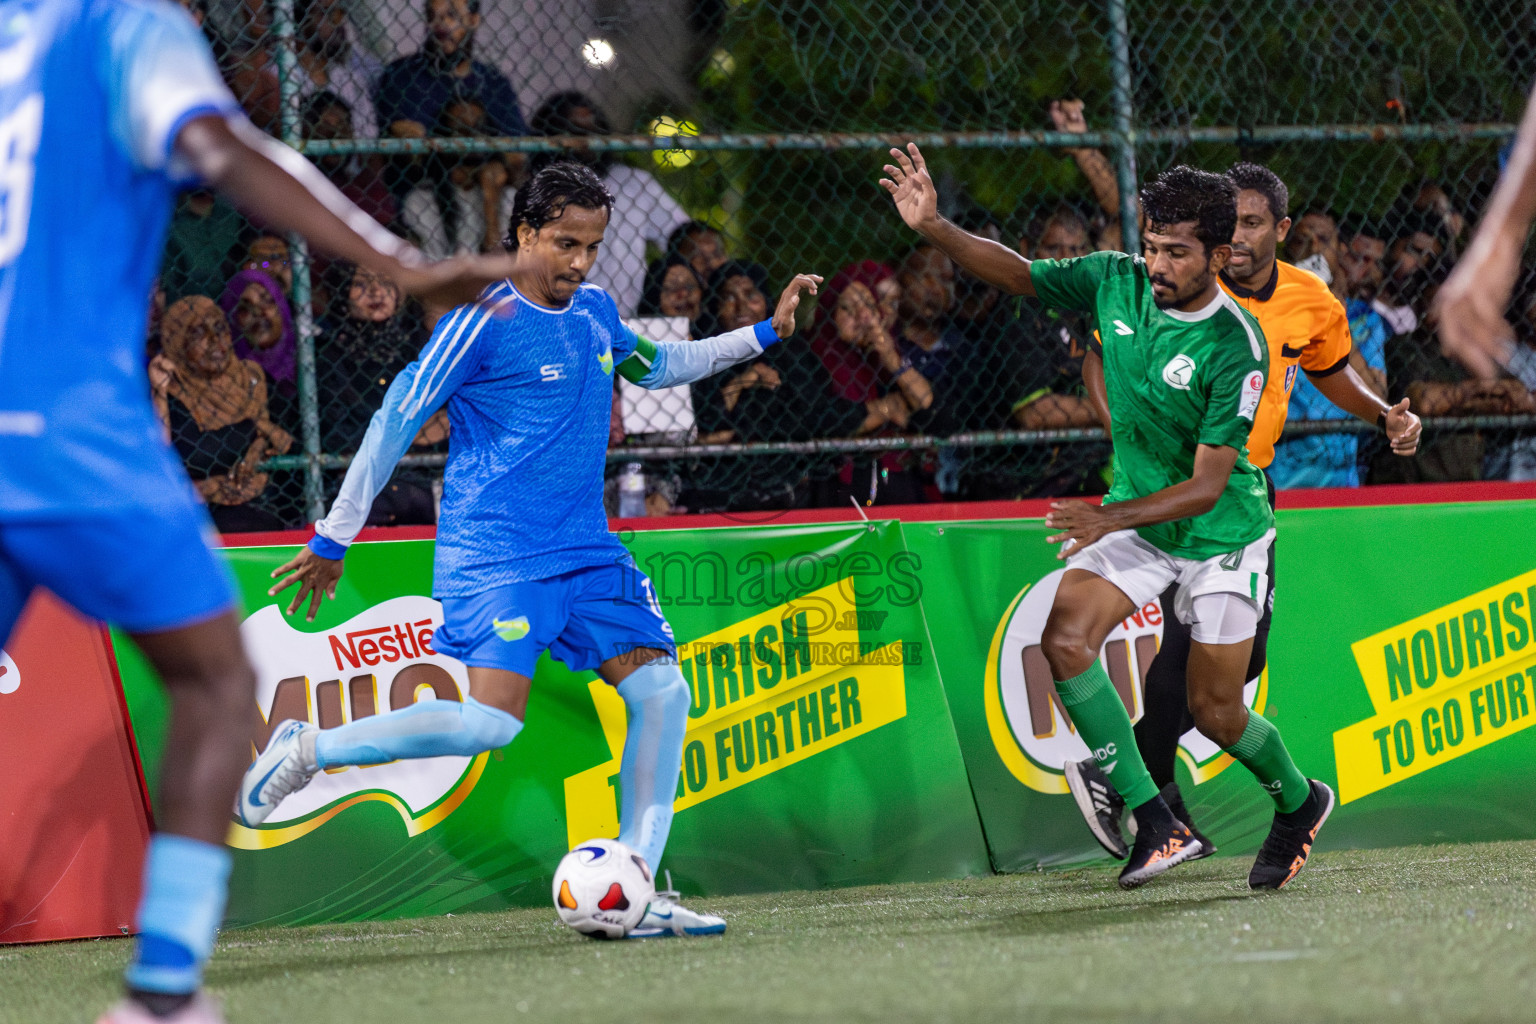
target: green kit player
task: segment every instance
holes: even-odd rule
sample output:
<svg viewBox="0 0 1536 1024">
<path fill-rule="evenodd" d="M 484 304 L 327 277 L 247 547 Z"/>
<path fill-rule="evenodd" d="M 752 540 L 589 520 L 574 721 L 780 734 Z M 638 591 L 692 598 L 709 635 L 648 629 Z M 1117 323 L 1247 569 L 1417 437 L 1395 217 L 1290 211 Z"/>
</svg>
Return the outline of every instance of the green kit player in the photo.
<svg viewBox="0 0 1536 1024">
<path fill-rule="evenodd" d="M 1229 260 L 1236 219 L 1236 187 L 1224 177 L 1181 166 L 1164 173 L 1142 190 L 1144 258 L 1105 251 L 1069 260 L 1029 260 L 999 244 L 967 233 L 937 215 L 936 191 L 917 146 L 895 151 L 883 181 L 905 222 L 972 274 L 1014 295 L 1037 296 L 1052 307 L 1092 311 L 1101 343 L 1084 359 L 1085 385 L 1107 403 L 1114 449 L 1114 485 L 1100 508 L 1081 501 L 1058 501 L 1046 518 L 1067 563 L 1041 642 L 1062 702 L 1100 767 L 1133 809 L 1138 835 L 1119 884 L 1135 888 L 1200 851 L 1199 840 L 1170 812 L 1137 751 L 1129 715 L 1097 657 L 1111 629 L 1175 582 L 1179 586 L 1173 612 L 1192 632 L 1187 675 L 1188 703 L 1198 729 L 1251 771 L 1277 804 L 1274 824 L 1249 876 L 1254 888 L 1280 888 L 1299 871 L 1334 803 L 1332 790 L 1298 771 L 1274 726 L 1243 703 L 1243 687 L 1263 596 L 1274 529 L 1263 474 L 1248 461 L 1244 446 L 1265 385 L 1268 354 L 1259 323 L 1218 287 L 1217 275 Z"/>
</svg>

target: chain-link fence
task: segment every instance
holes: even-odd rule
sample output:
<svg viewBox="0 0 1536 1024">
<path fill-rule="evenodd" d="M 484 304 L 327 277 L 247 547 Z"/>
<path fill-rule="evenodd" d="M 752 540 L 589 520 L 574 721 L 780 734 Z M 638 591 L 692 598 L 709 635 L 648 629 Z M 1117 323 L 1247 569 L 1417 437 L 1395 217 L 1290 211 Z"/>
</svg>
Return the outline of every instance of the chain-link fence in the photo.
<svg viewBox="0 0 1536 1024">
<path fill-rule="evenodd" d="M 762 319 L 793 272 L 824 274 L 823 295 L 802 309 L 801 335 L 759 361 L 673 392 L 615 391 L 610 458 L 613 510 L 650 512 L 1098 493 L 1106 488 L 1107 446 L 1080 388 L 1087 321 L 1002 296 L 915 243 L 876 184 L 890 142 L 911 137 L 924 146 L 947 216 L 1037 257 L 1137 246 L 1135 182 L 1179 161 L 1218 171 L 1241 159 L 1265 162 L 1289 184 L 1293 226 L 1280 255 L 1317 271 L 1346 303 L 1365 375 L 1391 399 L 1406 395 L 1427 418 L 1422 455 L 1403 460 L 1300 383 L 1274 475 L 1283 486 L 1536 476 L 1536 404 L 1520 383 L 1477 384 L 1440 355 L 1427 305 L 1490 192 L 1536 61 L 1536 5 L 1519 0 L 1368 3 L 1363 0 L 1259 0 L 1255 3 L 998 0 L 885 4 L 864 0 L 425 0 L 190 0 L 237 95 L 256 124 L 302 151 L 361 208 L 435 257 L 498 246 L 516 187 L 544 161 L 575 157 L 599 169 L 618 202 L 593 275 L 646 336 L 683 341 Z M 226 530 L 298 525 L 321 515 L 391 378 L 419 352 L 432 320 L 382 279 L 309 256 L 299 239 L 271 235 L 208 193 L 190 193 L 177 209 L 161 281 L 164 314 L 151 333 L 152 379 L 174 440 Z M 373 511 L 376 524 L 432 522 L 448 426 L 431 421 Z M 200 345 L 238 356 L 237 370 L 203 374 L 188 353 Z M 1523 284 L 1512 317 L 1536 339 L 1536 282 Z"/>
</svg>

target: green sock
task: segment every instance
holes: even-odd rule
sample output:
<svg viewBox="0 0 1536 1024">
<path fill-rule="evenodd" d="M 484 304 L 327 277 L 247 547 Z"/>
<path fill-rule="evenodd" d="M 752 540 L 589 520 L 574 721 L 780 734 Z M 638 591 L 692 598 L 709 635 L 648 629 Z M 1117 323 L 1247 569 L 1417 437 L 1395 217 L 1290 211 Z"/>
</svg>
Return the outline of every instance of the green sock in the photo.
<svg viewBox="0 0 1536 1024">
<path fill-rule="evenodd" d="M 1276 727 L 1261 715 L 1250 711 L 1246 727 L 1239 741 L 1225 750 L 1248 768 L 1275 801 L 1280 812 L 1289 813 L 1299 808 L 1311 794 L 1310 783 L 1294 764 Z"/>
<path fill-rule="evenodd" d="M 1071 679 L 1056 682 L 1056 689 L 1078 732 L 1087 743 L 1099 766 L 1109 777 L 1130 808 L 1135 808 L 1158 796 L 1158 788 L 1151 778 L 1138 751 L 1131 722 L 1124 706 L 1104 668 L 1096 659 L 1087 671 Z"/>
</svg>

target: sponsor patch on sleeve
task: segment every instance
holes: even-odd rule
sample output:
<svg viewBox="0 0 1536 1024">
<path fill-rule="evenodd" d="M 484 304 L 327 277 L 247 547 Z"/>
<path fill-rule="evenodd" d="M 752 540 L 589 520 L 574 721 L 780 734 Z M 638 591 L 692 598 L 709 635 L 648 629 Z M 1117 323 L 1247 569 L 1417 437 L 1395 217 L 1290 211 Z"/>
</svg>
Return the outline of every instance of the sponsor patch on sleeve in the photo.
<svg viewBox="0 0 1536 1024">
<path fill-rule="evenodd" d="M 1260 403 L 1264 385 L 1264 377 L 1262 371 L 1254 370 L 1245 378 L 1239 401 L 1238 413 L 1241 417 L 1252 421 Z"/>
</svg>

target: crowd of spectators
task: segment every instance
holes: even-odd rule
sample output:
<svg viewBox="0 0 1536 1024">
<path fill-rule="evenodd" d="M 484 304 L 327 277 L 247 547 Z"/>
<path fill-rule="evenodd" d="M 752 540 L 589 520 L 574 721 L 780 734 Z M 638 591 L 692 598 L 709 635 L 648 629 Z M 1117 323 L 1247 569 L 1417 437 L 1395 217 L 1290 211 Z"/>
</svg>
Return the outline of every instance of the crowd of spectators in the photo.
<svg viewBox="0 0 1536 1024">
<path fill-rule="evenodd" d="M 1093 332 L 1087 316 L 1018 301 L 959 271 L 941 251 L 921 244 L 886 261 L 866 258 L 830 273 L 804 333 L 754 361 L 659 398 L 615 390 L 610 446 L 692 445 L 688 458 L 646 465 L 649 513 L 1093 494 L 1107 490 L 1109 449 L 1082 386 L 1082 362 Z M 297 491 L 260 467 L 269 456 L 292 452 L 301 433 L 292 259 L 285 239 L 263 231 L 210 192 L 190 192 L 176 207 L 146 353 L 156 406 L 221 530 L 247 530 L 299 525 Z M 606 153 L 578 147 L 565 154 L 447 153 L 405 156 L 319 155 L 317 167 L 365 212 L 436 258 L 500 247 L 516 188 L 547 159 L 582 159 L 604 179 L 616 199 L 605 243 L 590 277 L 653 337 L 700 338 L 766 319 L 779 285 L 756 263 L 734 258 L 721 232 L 689 215 L 649 172 Z M 418 52 L 387 64 L 356 44 L 346 0 L 295 0 L 301 133 L 309 140 L 609 135 L 613 128 L 599 103 L 578 91 L 562 90 L 540 101 L 529 117 L 507 76 L 475 55 L 479 0 L 427 0 Z M 1281 256 L 1318 274 L 1345 305 L 1363 376 L 1386 398 L 1406 396 L 1424 417 L 1536 414 L 1532 394 L 1516 381 L 1481 383 L 1439 354 L 1431 302 L 1471 227 L 1446 190 L 1431 181 L 1409 191 L 1379 220 L 1342 217 L 1323 207 L 1298 211 Z M 432 321 L 388 282 L 364 270 L 317 260 L 310 275 L 322 451 L 354 453 L 390 381 L 420 351 Z M 1395 458 L 1369 434 L 1338 432 L 1291 437 L 1278 445 L 1272 473 L 1279 487 L 1352 486 L 1367 482 L 1536 478 L 1536 440 L 1469 428 L 1430 430 L 1418 457 Z M 1101 151 L 1067 148 L 1093 200 L 1027 209 L 1010 225 L 974 205 L 955 214 L 963 226 L 1036 258 L 1066 258 L 1120 245 L 1120 196 L 1112 164 Z M 201 0 L 183 0 L 213 40 L 227 78 L 257 126 L 279 132 L 277 75 L 265 0 L 238 0 L 215 26 Z M 437 484 L 430 470 L 398 472 L 375 505 L 370 524 L 431 523 Z M 970 444 L 849 454 L 808 454 L 800 441 L 968 434 Z M 1302 376 L 1295 385 L 1289 417 L 1309 421 L 1343 418 Z M 1514 317 L 1524 341 L 1536 344 L 1535 276 L 1521 287 Z M 1048 113 L 1060 132 L 1087 131 L 1082 102 L 1057 101 Z M 783 444 L 781 453 L 741 457 L 700 455 L 698 445 Z M 448 425 L 440 414 L 423 429 L 414 452 L 445 451 Z M 1063 431 L 1022 443 L 1000 431 Z"/>
</svg>

